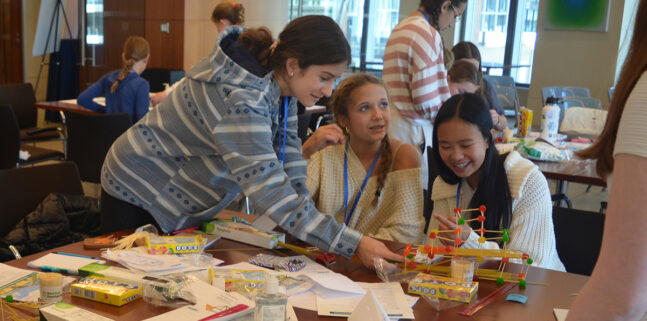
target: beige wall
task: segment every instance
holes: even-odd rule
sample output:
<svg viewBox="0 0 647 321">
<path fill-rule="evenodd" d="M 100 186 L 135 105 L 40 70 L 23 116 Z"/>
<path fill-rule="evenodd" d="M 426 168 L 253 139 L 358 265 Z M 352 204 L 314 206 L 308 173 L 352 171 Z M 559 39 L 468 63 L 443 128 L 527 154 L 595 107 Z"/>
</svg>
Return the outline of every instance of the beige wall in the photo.
<svg viewBox="0 0 647 321">
<path fill-rule="evenodd" d="M 211 15 L 213 10 L 220 0 L 186 0 L 185 2 L 184 69 L 187 70 L 205 56 L 210 53 L 214 46 L 218 35 L 217 29 L 211 21 Z M 245 17 L 245 25 L 251 27 L 266 26 L 272 31 L 274 38 L 277 38 L 279 33 L 287 23 L 288 18 L 289 0 L 273 0 L 269 1 L 261 0 L 238 0 L 237 2 L 243 4 L 246 12 Z"/>
<path fill-rule="evenodd" d="M 532 76 L 528 96 L 527 106 L 532 109 L 536 115 L 540 114 L 542 106 L 541 88 L 549 86 L 574 86 L 590 88 L 592 97 L 602 100 L 604 107 L 608 104 L 607 90 L 614 84 L 616 66 L 620 37 L 624 4 L 624 0 L 612 1 L 608 32 L 594 32 L 555 30 L 545 30 L 542 26 L 545 1 L 540 1 L 540 6 L 537 29 L 537 35 Z M 540 123 L 540 117 L 535 116 L 533 125 L 538 127 Z"/>
</svg>

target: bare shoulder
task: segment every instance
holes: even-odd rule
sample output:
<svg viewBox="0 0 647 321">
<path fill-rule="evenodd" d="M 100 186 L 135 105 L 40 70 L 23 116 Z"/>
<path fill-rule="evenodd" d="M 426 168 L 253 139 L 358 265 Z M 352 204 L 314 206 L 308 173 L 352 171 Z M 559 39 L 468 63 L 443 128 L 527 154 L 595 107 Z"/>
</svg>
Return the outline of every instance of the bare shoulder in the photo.
<svg viewBox="0 0 647 321">
<path fill-rule="evenodd" d="M 420 153 L 417 148 L 412 145 L 404 143 L 400 141 L 395 139 L 391 139 L 390 142 L 394 153 L 393 158 L 393 165 L 392 170 L 394 171 L 421 167 L 421 157 Z"/>
</svg>

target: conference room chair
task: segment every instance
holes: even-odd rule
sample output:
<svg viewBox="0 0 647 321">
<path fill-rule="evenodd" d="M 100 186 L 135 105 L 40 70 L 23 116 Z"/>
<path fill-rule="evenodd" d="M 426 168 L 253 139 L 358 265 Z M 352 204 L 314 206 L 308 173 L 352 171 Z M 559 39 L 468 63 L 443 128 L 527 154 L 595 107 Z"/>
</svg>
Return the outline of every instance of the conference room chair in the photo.
<svg viewBox="0 0 647 321">
<path fill-rule="evenodd" d="M 0 209 L 2 209 L 2 214 L 0 217 L 0 235 L 6 235 L 21 219 L 34 210 L 43 199 L 51 193 L 55 192 L 67 194 L 83 195 L 83 190 L 77 167 L 73 162 L 60 162 L 59 163 L 37 166 L 6 169 L 0 170 Z"/>
<path fill-rule="evenodd" d="M 64 132 L 62 128 L 58 127 L 47 127 L 41 128 L 37 127 L 37 111 L 34 105 L 36 100 L 33 88 L 30 82 L 21 84 L 0 85 L 0 105 L 9 105 L 13 108 L 20 130 L 21 141 L 24 143 L 30 143 L 57 140 L 65 140 Z"/>
<path fill-rule="evenodd" d="M 100 183 L 100 177 L 101 169 L 106 155 L 113 142 L 124 132 L 133 125 L 128 113 L 94 114 L 85 114 L 70 112 L 65 112 L 66 124 L 68 133 L 67 154 L 67 160 L 76 163 L 80 174 L 81 180 L 97 184 Z"/>
<path fill-rule="evenodd" d="M 0 105 L 0 169 L 6 169 L 24 166 L 50 160 L 63 160 L 66 156 L 61 152 L 56 150 L 41 148 L 25 144 L 21 144 L 21 138 L 17 120 L 12 108 L 7 105 Z M 19 151 L 23 150 L 29 153 L 29 158 L 25 160 L 19 158 Z"/>
<path fill-rule="evenodd" d="M 588 88 L 567 86 L 550 86 L 542 88 L 542 103 L 544 103 L 548 97 L 565 97 L 569 96 L 574 97 L 591 97 L 590 91 Z"/>
<path fill-rule="evenodd" d="M 516 128 L 520 105 L 515 82 L 513 78 L 509 76 L 495 76 L 485 75 L 484 78 L 493 86 L 504 112 L 504 116 L 507 118 L 509 128 Z"/>
<path fill-rule="evenodd" d="M 553 212 L 553 221 L 558 255 L 565 266 L 567 272 L 587 275 L 591 274 L 599 255 L 602 239 L 605 217 L 605 215 L 599 213 L 559 207 L 554 207 Z"/>
<path fill-rule="evenodd" d="M 172 85 L 176 82 L 183 78 L 185 74 L 184 70 L 176 70 L 160 68 L 147 68 L 143 73 L 142 71 L 141 77 L 145 79 L 149 82 L 151 92 L 157 92 L 165 90 L 164 84 Z"/>
</svg>

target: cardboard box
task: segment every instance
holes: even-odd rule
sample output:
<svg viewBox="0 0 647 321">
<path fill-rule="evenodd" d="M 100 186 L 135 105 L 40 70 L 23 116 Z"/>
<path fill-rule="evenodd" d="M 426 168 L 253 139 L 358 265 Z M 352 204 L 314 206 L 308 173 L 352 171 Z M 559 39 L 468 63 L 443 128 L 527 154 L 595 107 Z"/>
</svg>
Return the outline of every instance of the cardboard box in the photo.
<svg viewBox="0 0 647 321">
<path fill-rule="evenodd" d="M 265 231 L 253 226 L 247 224 L 220 220 L 215 220 L 204 224 L 203 228 L 205 232 L 243 243 L 252 245 L 268 249 L 272 249 L 277 247 L 279 242 L 285 242 L 285 234 L 271 231 Z"/>
<path fill-rule="evenodd" d="M 158 254 L 199 253 L 205 242 L 201 235 L 197 234 L 198 235 L 182 236 L 168 236 L 146 237 L 146 243 L 149 254 Z"/>
<path fill-rule="evenodd" d="M 142 297 L 142 288 L 141 286 L 100 277 L 94 276 L 89 276 L 71 285 L 71 295 L 117 306 L 121 306 Z"/>
<path fill-rule="evenodd" d="M 464 282 L 450 278 L 423 273 L 419 273 L 413 280 L 409 282 L 408 291 L 411 294 L 417 294 L 423 296 L 435 297 L 448 300 L 463 302 L 470 302 L 478 291 L 478 282 Z"/>
</svg>

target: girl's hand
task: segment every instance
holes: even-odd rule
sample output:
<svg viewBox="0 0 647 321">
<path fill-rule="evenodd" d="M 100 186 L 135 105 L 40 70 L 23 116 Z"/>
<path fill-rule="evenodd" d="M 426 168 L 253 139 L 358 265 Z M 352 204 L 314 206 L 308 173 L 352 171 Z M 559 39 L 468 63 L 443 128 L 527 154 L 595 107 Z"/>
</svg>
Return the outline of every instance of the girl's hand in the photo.
<svg viewBox="0 0 647 321">
<path fill-rule="evenodd" d="M 374 260 L 377 258 L 381 258 L 388 261 L 393 260 L 401 262 L 404 262 L 404 257 L 400 255 L 394 253 L 389 250 L 383 243 L 372 238 L 371 237 L 363 236 L 356 250 L 356 253 L 363 265 L 370 269 L 375 269 Z"/>
<path fill-rule="evenodd" d="M 469 226 L 465 224 L 459 226 L 456 221 L 457 220 L 455 216 L 446 217 L 434 212 L 433 217 L 439 221 L 438 231 L 447 230 L 451 230 L 447 232 L 439 232 L 439 236 L 453 240 L 449 241 L 444 239 L 438 239 L 445 245 L 454 245 L 453 241 L 455 238 L 454 229 L 461 229 L 461 241 L 463 242 L 467 240 L 472 230 Z"/>
<path fill-rule="evenodd" d="M 335 124 L 330 124 L 328 125 L 322 126 L 315 131 L 310 138 L 308 138 L 302 147 L 302 155 L 304 159 L 309 159 L 311 155 L 324 148 L 331 145 L 343 144 L 345 139 L 343 132 L 339 126 Z"/>
</svg>

